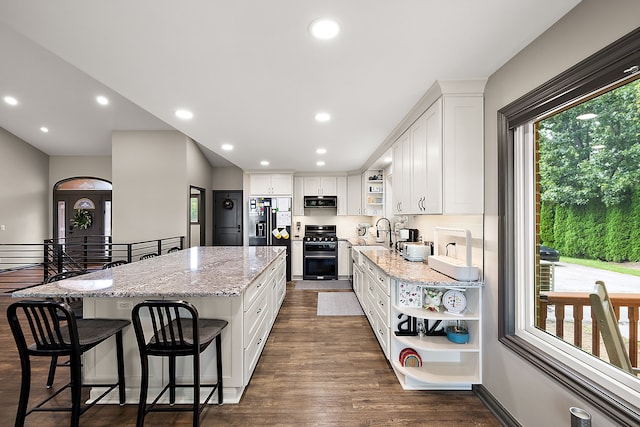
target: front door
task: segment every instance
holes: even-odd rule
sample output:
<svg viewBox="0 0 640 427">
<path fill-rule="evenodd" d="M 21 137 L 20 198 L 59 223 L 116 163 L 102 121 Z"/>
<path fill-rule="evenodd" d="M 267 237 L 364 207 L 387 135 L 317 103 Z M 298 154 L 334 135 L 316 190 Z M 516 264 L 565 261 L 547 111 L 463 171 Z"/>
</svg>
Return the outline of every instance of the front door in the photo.
<svg viewBox="0 0 640 427">
<path fill-rule="evenodd" d="M 243 212 L 242 205 L 243 195 L 242 191 L 214 191 L 214 228 L 213 245 L 218 246 L 243 246 L 242 220 Z"/>
</svg>

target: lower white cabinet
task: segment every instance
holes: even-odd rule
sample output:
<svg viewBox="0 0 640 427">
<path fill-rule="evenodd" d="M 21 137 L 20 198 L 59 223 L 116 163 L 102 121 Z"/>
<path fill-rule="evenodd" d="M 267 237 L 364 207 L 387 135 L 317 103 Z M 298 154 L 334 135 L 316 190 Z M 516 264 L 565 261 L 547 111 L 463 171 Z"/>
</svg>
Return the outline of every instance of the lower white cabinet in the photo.
<svg viewBox="0 0 640 427">
<path fill-rule="evenodd" d="M 291 243 L 291 274 L 293 280 L 297 280 L 302 279 L 303 273 L 303 240 L 293 240 Z"/>
<path fill-rule="evenodd" d="M 389 359 L 389 351 L 390 347 L 389 334 L 389 311 L 390 303 L 388 282 L 390 278 L 382 272 L 376 265 L 364 256 L 356 251 L 353 252 L 353 286 L 356 294 L 365 314 L 386 358 Z"/>
<path fill-rule="evenodd" d="M 351 244 L 347 241 L 338 241 L 338 273 L 339 279 L 348 279 L 351 274 Z"/>
</svg>

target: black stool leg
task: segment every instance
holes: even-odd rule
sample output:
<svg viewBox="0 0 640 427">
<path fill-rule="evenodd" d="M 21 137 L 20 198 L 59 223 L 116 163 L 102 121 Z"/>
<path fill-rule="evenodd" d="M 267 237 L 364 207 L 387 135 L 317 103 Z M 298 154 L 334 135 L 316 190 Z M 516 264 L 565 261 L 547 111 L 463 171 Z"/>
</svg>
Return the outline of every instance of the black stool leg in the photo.
<svg viewBox="0 0 640 427">
<path fill-rule="evenodd" d="M 217 384 L 218 400 L 218 404 L 223 404 L 223 381 L 222 364 L 221 333 L 216 338 L 216 352 L 217 374 Z"/>
<path fill-rule="evenodd" d="M 200 354 L 196 353 L 193 357 L 193 384 L 194 388 L 193 395 L 193 427 L 199 427 L 200 403 Z M 195 350 L 198 351 L 198 349 Z"/>
<path fill-rule="evenodd" d="M 19 402 L 18 407 L 15 424 L 16 427 L 23 427 L 25 420 L 30 391 L 30 361 L 28 355 L 21 355 L 21 368 L 22 373 L 21 378 L 21 386 Z"/>
<path fill-rule="evenodd" d="M 46 388 L 51 388 L 53 384 L 55 375 L 58 357 L 56 356 L 52 356 L 50 366 L 48 377 L 47 381 Z"/>
<path fill-rule="evenodd" d="M 172 354 L 169 358 L 169 374 L 170 396 L 170 404 L 172 407 L 175 403 L 176 368 L 176 357 Z"/>
<path fill-rule="evenodd" d="M 77 357 L 73 357 L 70 363 L 71 377 L 71 401 L 72 406 L 71 411 L 71 427 L 78 427 L 81 410 L 82 375 L 81 372 L 81 364 L 79 354 Z"/>
<path fill-rule="evenodd" d="M 141 361 L 141 376 L 140 393 L 137 418 L 136 427 L 143 427 L 144 423 L 144 418 L 146 414 L 146 405 L 148 390 L 148 377 L 149 373 L 148 362 L 148 357 L 145 353 L 140 355 Z"/>
<path fill-rule="evenodd" d="M 125 378 L 124 367 L 123 344 L 123 336 L 122 329 L 116 333 L 117 359 L 118 380 L 119 396 L 119 402 L 120 406 L 124 406 L 126 399 L 126 393 Z"/>
</svg>

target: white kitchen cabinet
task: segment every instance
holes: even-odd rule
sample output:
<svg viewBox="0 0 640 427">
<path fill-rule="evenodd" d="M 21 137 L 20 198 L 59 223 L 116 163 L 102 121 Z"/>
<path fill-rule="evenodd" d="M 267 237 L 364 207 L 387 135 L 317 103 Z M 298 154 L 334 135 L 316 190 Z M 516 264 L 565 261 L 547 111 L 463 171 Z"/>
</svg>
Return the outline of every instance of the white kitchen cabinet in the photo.
<svg viewBox="0 0 640 427">
<path fill-rule="evenodd" d="M 425 309 L 421 303 L 419 307 L 408 307 L 400 301 L 400 286 L 416 286 L 422 295 L 426 289 L 444 293 L 449 289 L 422 285 L 413 285 L 393 279 L 391 283 L 391 341 L 390 362 L 403 388 L 412 390 L 471 389 L 472 385 L 482 383 L 481 368 L 481 351 L 482 339 L 481 335 L 482 287 L 471 281 L 468 287 L 456 285 L 456 290 L 462 291 L 466 301 L 466 309 L 456 314 L 449 313 L 442 307 L 438 310 Z M 407 336 L 397 335 L 392 331 L 397 331 L 399 323 L 408 319 L 415 318 L 418 324 L 433 326 L 440 322 L 439 326 L 433 329 L 445 328 L 460 321 L 466 324 L 469 334 L 469 340 L 466 344 L 453 343 L 444 335 Z M 405 367 L 400 363 L 400 353 L 407 348 L 415 350 L 423 362 L 421 367 Z"/>
<path fill-rule="evenodd" d="M 335 176 L 318 176 L 316 177 L 304 177 L 304 196 L 315 196 L 319 195 L 328 196 L 337 196 L 337 181 Z"/>
<path fill-rule="evenodd" d="M 301 280 L 303 275 L 303 240 L 292 240 L 291 245 L 291 274 L 293 280 Z"/>
<path fill-rule="evenodd" d="M 483 210 L 483 95 L 456 95 L 442 95 L 397 140 L 392 147 L 393 157 L 393 201 L 392 206 L 394 214 L 481 214 Z"/>
<path fill-rule="evenodd" d="M 287 196 L 291 197 L 293 192 L 293 174 L 272 174 L 252 173 L 250 176 L 250 194 L 256 196 L 268 196 L 272 195 Z"/>
<path fill-rule="evenodd" d="M 484 139 L 483 116 L 483 96 L 443 96 L 443 214 L 480 214 L 484 212 L 484 156 L 483 143 Z"/>
<path fill-rule="evenodd" d="M 337 199 L 337 215 L 340 216 L 348 215 L 348 199 L 347 176 L 340 176 L 336 177 L 337 183 L 337 193 L 336 191 Z"/>
<path fill-rule="evenodd" d="M 410 167 L 411 157 L 410 152 L 411 146 L 410 135 L 410 131 L 406 131 L 392 146 L 393 169 L 393 175 L 392 210 L 394 214 L 401 214 L 408 213 L 408 209 L 411 184 L 411 174 Z"/>
<path fill-rule="evenodd" d="M 304 177 L 294 177 L 293 200 L 293 216 L 304 216 Z"/>
<path fill-rule="evenodd" d="M 410 129 L 411 159 L 411 173 L 410 202 L 407 207 L 409 214 L 442 214 L 442 104 L 442 100 L 438 99 L 415 123 Z"/>
<path fill-rule="evenodd" d="M 384 205 L 385 201 L 384 196 L 384 179 L 382 170 L 368 170 L 363 173 L 363 179 L 364 187 L 363 192 L 365 196 L 364 201 L 364 214 L 370 216 L 384 216 Z"/>
<path fill-rule="evenodd" d="M 338 242 L 338 273 L 339 279 L 348 279 L 351 275 L 352 262 L 351 255 L 351 244 L 347 241 L 342 241 L 342 240 Z"/>
<path fill-rule="evenodd" d="M 371 261 L 363 255 L 359 253 L 358 262 L 358 266 L 354 265 L 354 280 L 360 280 L 356 286 L 355 282 L 353 287 L 358 286 L 359 292 L 356 294 L 365 314 L 386 358 L 389 359 L 390 341 L 390 337 L 389 318 L 390 314 L 389 277 L 384 273 Z M 361 277 L 356 278 L 355 274 Z M 359 271 L 356 273 L 356 267 Z"/>
<path fill-rule="evenodd" d="M 362 181 L 362 175 L 351 175 L 347 177 L 347 215 L 363 215 L 364 211 L 363 212 Z"/>
</svg>

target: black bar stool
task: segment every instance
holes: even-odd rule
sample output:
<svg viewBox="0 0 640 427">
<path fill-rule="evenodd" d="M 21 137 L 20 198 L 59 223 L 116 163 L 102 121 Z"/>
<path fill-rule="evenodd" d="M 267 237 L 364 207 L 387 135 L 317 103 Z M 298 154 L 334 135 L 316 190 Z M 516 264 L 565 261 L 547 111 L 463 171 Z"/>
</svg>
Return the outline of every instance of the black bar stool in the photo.
<svg viewBox="0 0 640 427">
<path fill-rule="evenodd" d="M 15 426 L 23 426 L 26 416 L 36 411 L 71 411 L 70 425 L 74 427 L 79 425 L 79 417 L 118 386 L 120 406 L 125 404 L 125 387 L 122 330 L 132 322 L 127 320 L 107 319 L 76 319 L 71 308 L 65 303 L 50 300 L 40 301 L 27 300 L 11 304 L 7 310 L 7 316 L 20 356 L 22 376 L 20 395 Z M 28 411 L 31 376 L 30 356 L 43 356 L 48 357 L 69 356 L 71 376 L 70 382 Z M 82 384 L 81 355 L 114 335 L 116 339 L 118 382 L 111 384 Z M 67 388 L 71 388 L 71 407 L 42 408 L 43 405 Z M 88 405 L 81 407 L 81 396 L 82 388 L 105 387 L 106 391 Z"/>
<path fill-rule="evenodd" d="M 142 427 L 147 413 L 154 411 L 193 411 L 193 426 L 198 426 L 200 414 L 216 391 L 218 392 L 218 404 L 223 404 L 221 333 L 228 323 L 224 320 L 199 318 L 196 308 L 188 302 L 159 300 L 161 301 L 145 301 L 136 305 L 132 312 L 133 326 L 136 334 L 141 360 L 142 375 L 137 422 L 137 427 Z M 169 382 L 158 395 L 151 404 L 147 405 L 149 372 L 148 361 L 149 356 L 163 356 L 169 358 Z M 217 382 L 213 384 L 201 384 L 200 375 L 200 355 L 215 339 L 216 343 Z M 193 356 L 193 384 L 176 384 L 176 360 L 177 356 Z M 176 387 L 186 387 L 193 388 L 194 399 L 190 407 L 174 408 Z M 155 407 L 159 400 L 169 388 L 169 400 L 171 407 Z M 140 317 L 150 320 L 150 339 L 146 341 Z M 200 387 L 213 387 L 203 404 L 200 404 Z"/>
<path fill-rule="evenodd" d="M 57 301 L 66 303 L 72 310 L 77 320 L 83 318 L 83 298 L 60 297 L 62 298 L 56 298 Z M 86 274 L 89 272 L 85 270 L 69 270 L 55 274 L 46 279 L 46 283 L 51 283 L 70 278 Z M 68 367 L 70 362 L 68 361 L 59 364 L 57 355 L 53 355 L 51 360 L 49 372 L 46 385 L 47 388 L 51 388 L 54 381 L 56 369 L 57 366 Z"/>
</svg>

